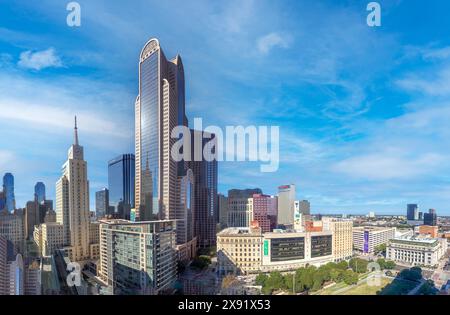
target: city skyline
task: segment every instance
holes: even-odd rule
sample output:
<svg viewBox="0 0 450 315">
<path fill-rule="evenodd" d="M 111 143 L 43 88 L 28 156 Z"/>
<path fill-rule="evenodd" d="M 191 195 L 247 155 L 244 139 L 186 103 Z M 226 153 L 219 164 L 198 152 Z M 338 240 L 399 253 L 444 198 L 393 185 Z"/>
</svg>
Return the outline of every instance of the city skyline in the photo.
<svg viewBox="0 0 450 315">
<path fill-rule="evenodd" d="M 0 116 L 3 120 L 4 143 L 0 152 L 0 173 L 11 172 L 15 178 L 15 197 L 18 208 L 33 199 L 35 182 L 44 182 L 48 199 L 55 200 L 55 187 L 70 139 L 66 132 L 71 128 L 73 115 L 78 114 L 90 175 L 90 209 L 95 210 L 95 192 L 107 186 L 107 161 L 121 154 L 134 153 L 134 102 L 137 94 L 136 87 L 137 68 L 135 62 L 143 43 L 152 37 L 159 37 L 170 57 L 180 52 L 188 68 L 186 105 L 189 118 L 202 117 L 209 123 L 220 125 L 281 125 L 280 170 L 274 174 L 261 174 L 254 163 L 220 162 L 219 191 L 223 193 L 232 188 L 261 188 L 264 194 L 276 195 L 278 185 L 295 184 L 297 189 L 296 200 L 310 200 L 312 213 L 347 213 L 406 214 L 406 204 L 418 204 L 423 213 L 432 207 L 440 215 L 450 215 L 449 168 L 445 162 L 448 155 L 445 98 L 448 94 L 448 43 L 438 30 L 449 28 L 446 19 L 434 19 L 417 31 L 416 26 L 407 16 L 421 11 L 422 7 L 416 3 L 383 3 L 383 27 L 379 30 L 370 29 L 364 24 L 367 13 L 364 6 L 336 4 L 326 0 L 306 7 L 289 1 L 281 4 L 246 1 L 237 16 L 230 12 L 237 3 L 223 4 L 200 3 L 197 19 L 182 18 L 183 3 L 175 10 L 163 10 L 166 5 L 151 1 L 124 12 L 118 3 L 109 4 L 80 2 L 83 8 L 82 25 L 79 29 L 68 28 L 63 21 L 65 7 L 44 1 L 42 5 L 20 2 L 13 5 L 0 5 L 0 18 L 5 21 L 1 29 Z M 131 17 L 148 14 L 152 11 L 165 13 L 144 25 Z M 170 27 L 170 21 L 175 19 L 193 35 L 183 39 L 179 28 Z M 37 35 L 49 26 L 55 28 L 42 39 Z M 269 27 L 260 21 L 262 16 L 276 22 Z M 285 13 L 290 6 L 303 7 L 295 13 Z M 112 38 L 98 40 L 100 32 L 108 32 Z M 316 31 L 326 35 L 312 41 Z M 222 38 L 210 36 L 219 30 Z M 225 21 L 225 29 L 216 20 Z M 313 33 L 304 35 L 305 27 Z M 272 77 L 277 77 L 277 84 L 272 84 Z M 19 18 L 26 15 L 22 25 Z M 215 32 L 207 31 L 206 24 Z"/>
</svg>

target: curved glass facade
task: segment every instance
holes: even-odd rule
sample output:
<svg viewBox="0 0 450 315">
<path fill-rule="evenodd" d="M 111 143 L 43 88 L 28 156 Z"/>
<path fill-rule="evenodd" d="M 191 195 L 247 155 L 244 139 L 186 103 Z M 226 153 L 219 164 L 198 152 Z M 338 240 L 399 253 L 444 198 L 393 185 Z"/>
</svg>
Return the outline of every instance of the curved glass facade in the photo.
<svg viewBox="0 0 450 315">
<path fill-rule="evenodd" d="M 141 147 L 140 151 L 141 165 L 141 201 L 140 205 L 141 219 L 147 220 L 154 216 L 159 214 L 160 208 L 158 180 L 159 172 L 159 154 L 160 150 L 159 145 L 159 121 L 160 110 L 159 101 L 159 61 L 160 51 L 157 50 L 140 64 L 140 90 L 141 118 L 140 125 L 141 129 L 140 136 L 140 143 Z"/>
</svg>

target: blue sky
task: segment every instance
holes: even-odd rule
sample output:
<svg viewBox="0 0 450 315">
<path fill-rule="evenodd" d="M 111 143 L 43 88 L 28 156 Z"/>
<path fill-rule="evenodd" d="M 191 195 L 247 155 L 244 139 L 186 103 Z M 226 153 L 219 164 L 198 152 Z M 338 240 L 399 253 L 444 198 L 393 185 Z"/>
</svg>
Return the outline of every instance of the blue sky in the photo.
<svg viewBox="0 0 450 315">
<path fill-rule="evenodd" d="M 138 57 L 143 45 L 151 37 L 159 38 L 166 55 L 170 58 L 180 52 L 184 62 L 187 82 L 187 118 L 202 117 L 205 125 L 280 125 L 280 170 L 275 173 L 259 173 L 259 163 L 221 163 L 219 171 L 220 192 L 232 188 L 261 187 L 265 193 L 275 194 L 278 185 L 292 183 L 297 184 L 297 198 L 311 200 L 313 212 L 330 213 L 405 213 L 407 203 L 418 203 L 423 211 L 435 207 L 439 214 L 450 215 L 450 45 L 450 3 L 437 0 L 379 1 L 382 8 L 382 27 L 370 28 L 366 23 L 368 1 L 138 1 L 78 1 L 81 6 L 81 28 L 71 28 L 66 25 L 66 1 L 0 1 L 0 172 L 13 172 L 16 180 L 16 195 L 19 207 L 32 198 L 34 182 L 45 181 L 49 197 L 54 198 L 55 186 L 72 140 L 73 115 L 78 114 L 80 139 L 85 148 L 91 188 L 91 205 L 94 210 L 94 192 L 107 185 L 107 161 L 117 155 L 134 151 L 134 102 L 138 89 Z"/>
</svg>

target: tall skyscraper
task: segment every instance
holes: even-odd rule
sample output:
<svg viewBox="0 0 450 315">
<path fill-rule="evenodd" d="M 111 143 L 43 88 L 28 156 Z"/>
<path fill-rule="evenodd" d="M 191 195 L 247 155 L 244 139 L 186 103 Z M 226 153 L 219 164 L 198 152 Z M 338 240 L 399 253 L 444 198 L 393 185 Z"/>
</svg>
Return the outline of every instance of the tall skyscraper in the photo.
<svg viewBox="0 0 450 315">
<path fill-rule="evenodd" d="M 62 175 L 56 184 L 56 202 L 57 222 L 63 225 L 63 236 L 64 244 L 69 247 L 67 249 L 71 261 L 83 261 L 89 258 L 89 222 L 90 218 L 89 205 L 89 184 L 87 176 L 87 163 L 84 159 L 84 152 L 83 147 L 79 145 L 76 117 L 75 116 L 74 143 L 70 148 L 68 152 L 68 159 L 64 164 L 62 168 Z"/>
<path fill-rule="evenodd" d="M 198 243 L 199 247 L 205 247 L 214 246 L 216 243 L 217 214 L 218 208 L 217 192 L 218 178 L 218 169 L 217 160 L 203 155 L 204 149 L 208 142 L 216 140 L 215 135 L 195 130 L 191 130 L 191 160 L 188 164 L 193 171 L 195 188 L 194 190 L 195 198 L 195 234 L 198 238 Z M 196 148 L 194 142 L 196 138 L 203 144 Z M 201 161 L 195 161 L 195 156 L 204 156 Z M 196 149 L 201 150 L 201 152 L 194 153 Z"/>
<path fill-rule="evenodd" d="M 177 208 L 176 193 L 178 176 L 185 163 L 180 164 L 171 158 L 171 149 L 176 140 L 171 137 L 171 132 L 175 126 L 187 126 L 187 119 L 185 115 L 185 93 L 183 64 L 179 55 L 171 60 L 167 60 L 157 39 L 152 39 L 145 44 L 140 56 L 139 69 L 139 95 L 136 100 L 135 107 L 135 122 L 136 184 L 135 201 L 136 215 L 139 220 L 160 219 L 168 219 L 174 216 L 170 214 Z"/>
<path fill-rule="evenodd" d="M 14 184 L 14 176 L 10 173 L 6 173 L 3 178 L 3 191 L 5 194 L 5 198 L 6 204 L 5 208 L 11 213 L 14 211 L 16 204 L 15 205 Z"/>
<path fill-rule="evenodd" d="M 408 204 L 407 207 L 407 220 L 418 220 L 419 218 L 418 209 L 418 205 L 416 204 Z"/>
<path fill-rule="evenodd" d="M 292 184 L 288 185 L 278 186 L 278 225 L 280 225 L 289 228 L 293 227 L 294 223 L 295 202 L 296 194 L 295 185 Z"/>
<path fill-rule="evenodd" d="M 106 187 L 101 190 L 96 192 L 96 217 L 98 218 L 102 218 L 106 216 L 104 215 L 110 214 L 109 211 L 109 191 Z"/>
<path fill-rule="evenodd" d="M 41 219 L 39 205 L 36 199 L 32 201 L 28 201 L 26 204 L 25 213 L 25 236 L 28 240 L 33 238 L 34 227 L 40 224 L 41 222 L 40 217 Z"/>
<path fill-rule="evenodd" d="M 437 215 L 435 210 L 430 208 L 428 213 L 424 213 L 424 225 L 431 226 L 437 226 Z"/>
<path fill-rule="evenodd" d="M 45 199 L 46 201 L 46 195 L 45 184 L 42 182 L 37 182 L 34 188 L 35 192 L 35 198 L 40 205 Z"/>
<path fill-rule="evenodd" d="M 132 154 L 123 154 L 108 162 L 108 177 L 109 199 L 109 206 L 114 208 L 115 217 L 130 220 L 130 210 L 135 207 L 134 197 L 135 199 L 135 156 Z"/>
</svg>

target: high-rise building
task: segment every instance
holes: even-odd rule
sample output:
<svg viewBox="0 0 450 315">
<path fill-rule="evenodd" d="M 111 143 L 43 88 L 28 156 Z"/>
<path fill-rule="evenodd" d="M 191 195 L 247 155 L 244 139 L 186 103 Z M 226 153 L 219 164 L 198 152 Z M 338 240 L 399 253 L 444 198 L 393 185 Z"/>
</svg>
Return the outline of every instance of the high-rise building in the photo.
<svg viewBox="0 0 450 315">
<path fill-rule="evenodd" d="M 63 236 L 64 244 L 69 247 L 66 249 L 71 261 L 79 262 L 89 259 L 89 222 L 90 218 L 89 203 L 89 184 L 87 176 L 87 163 L 84 159 L 84 152 L 83 147 L 79 145 L 77 125 L 75 116 L 74 143 L 70 148 L 68 152 L 68 159 L 64 164 L 62 168 L 62 175 L 56 184 L 56 202 L 57 222 L 63 225 Z"/>
<path fill-rule="evenodd" d="M 221 228 L 225 228 L 227 227 L 228 215 L 228 197 L 223 195 L 224 194 L 218 194 L 218 205 L 219 219 L 219 223 Z"/>
<path fill-rule="evenodd" d="M 6 211 L 0 214 L 0 235 L 7 239 L 11 246 L 8 246 L 9 251 L 8 256 L 10 260 L 18 253 L 23 252 L 26 235 L 25 234 L 25 227 L 24 214 L 19 210 L 15 210 L 14 214 Z"/>
<path fill-rule="evenodd" d="M 167 60 L 157 39 L 151 39 L 145 45 L 141 53 L 139 65 L 139 93 L 135 105 L 135 134 L 136 172 L 135 199 L 136 217 L 143 221 L 153 219 L 168 219 L 175 216 L 170 212 L 174 212 L 177 207 L 177 178 L 180 172 L 184 167 L 185 162 L 178 162 L 171 158 L 171 149 L 176 140 L 170 137 L 174 126 L 187 126 L 187 119 L 185 113 L 185 92 L 183 64 L 179 55 L 171 60 Z"/>
<path fill-rule="evenodd" d="M 14 187 L 14 176 L 10 173 L 6 173 L 3 178 L 3 191 L 5 194 L 5 201 L 6 203 L 5 208 L 11 213 L 13 212 L 16 206 L 15 202 Z"/>
<path fill-rule="evenodd" d="M 323 224 L 323 231 L 331 231 L 333 235 L 333 257 L 336 262 L 349 259 L 353 256 L 353 221 L 348 219 L 340 219 L 328 217 L 324 217 L 322 220 Z"/>
<path fill-rule="evenodd" d="M 271 232 L 271 223 L 269 213 L 270 213 L 270 209 L 272 205 L 273 196 L 260 194 L 254 194 L 253 197 L 253 220 L 257 221 L 259 226 L 261 229 L 262 233 Z"/>
<path fill-rule="evenodd" d="M 253 197 L 242 194 L 230 194 L 230 190 L 228 193 L 228 218 L 227 227 L 250 227 L 253 220 Z"/>
<path fill-rule="evenodd" d="M 194 176 L 195 216 L 195 234 L 198 238 L 197 242 L 199 247 L 207 247 L 216 245 L 216 234 L 218 203 L 217 197 L 218 169 L 217 160 L 203 155 L 204 149 L 208 142 L 212 141 L 216 141 L 215 135 L 201 131 L 191 130 L 191 162 L 186 164 L 192 171 Z M 194 142 L 196 138 L 202 141 L 202 145 L 197 147 L 195 146 Z M 194 156 L 203 156 L 200 161 L 196 160 Z M 195 152 L 196 149 L 202 152 Z"/>
<path fill-rule="evenodd" d="M 418 209 L 418 205 L 416 204 L 408 204 L 407 207 L 407 220 L 415 221 L 419 219 Z"/>
<path fill-rule="evenodd" d="M 25 214 L 25 235 L 27 239 L 32 239 L 33 237 L 34 228 L 35 226 L 40 224 L 40 222 L 39 204 L 36 199 L 33 201 L 29 201 L 26 203 Z"/>
<path fill-rule="evenodd" d="M 106 188 L 104 188 L 99 191 L 96 192 L 96 217 L 98 218 L 102 218 L 109 214 L 109 190 Z"/>
<path fill-rule="evenodd" d="M 433 226 L 437 226 L 437 215 L 435 210 L 430 208 L 428 213 L 424 213 L 424 225 Z"/>
<path fill-rule="evenodd" d="M 299 201 L 299 209 L 301 214 L 304 215 L 310 215 L 310 202 L 307 200 L 301 200 L 303 201 Z"/>
<path fill-rule="evenodd" d="M 130 210 L 135 207 L 134 197 L 135 199 L 135 158 L 134 154 L 123 154 L 109 161 L 108 166 L 108 177 L 109 199 L 109 205 L 113 210 L 116 218 L 120 218 L 128 220 L 130 219 Z"/>
<path fill-rule="evenodd" d="M 100 258 L 98 274 L 113 294 L 155 294 L 172 289 L 175 282 L 177 273 L 176 252 L 176 237 L 174 221 L 133 222 L 122 220 L 112 220 L 110 221 L 100 221 Z"/>
<path fill-rule="evenodd" d="M 203 159 L 191 161 L 187 160 L 176 161 L 172 156 L 172 149 L 175 143 L 183 137 L 172 138 L 172 133 L 175 127 L 183 126 L 188 130 L 188 122 L 185 112 L 185 87 L 183 63 L 179 55 L 170 60 L 166 59 L 157 39 L 152 39 L 145 44 L 140 56 L 139 69 L 139 94 L 135 103 L 135 207 L 129 216 L 137 221 L 164 220 L 177 220 L 177 247 L 180 252 L 179 257 L 190 257 L 197 236 L 199 247 L 215 245 L 215 236 L 217 216 L 217 160 L 210 161 L 202 154 Z M 190 131 L 191 139 L 182 139 L 188 143 L 198 136 L 215 136 L 201 131 Z M 190 230 L 194 227 L 193 236 Z"/>
<path fill-rule="evenodd" d="M 295 185 L 292 184 L 288 185 L 278 186 L 278 225 L 283 226 L 288 228 L 292 228 L 294 224 L 295 199 L 296 195 Z"/>
<path fill-rule="evenodd" d="M 41 204 L 45 199 L 46 201 L 46 195 L 45 184 L 42 182 L 37 182 L 34 188 L 35 194 L 35 199 L 37 200 L 38 204 Z"/>
</svg>

